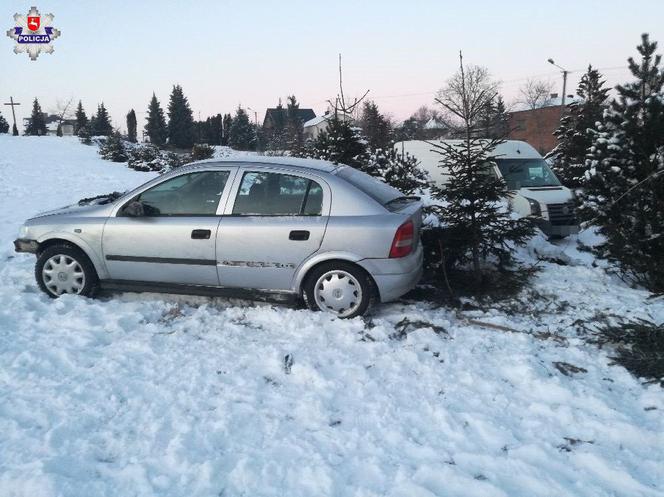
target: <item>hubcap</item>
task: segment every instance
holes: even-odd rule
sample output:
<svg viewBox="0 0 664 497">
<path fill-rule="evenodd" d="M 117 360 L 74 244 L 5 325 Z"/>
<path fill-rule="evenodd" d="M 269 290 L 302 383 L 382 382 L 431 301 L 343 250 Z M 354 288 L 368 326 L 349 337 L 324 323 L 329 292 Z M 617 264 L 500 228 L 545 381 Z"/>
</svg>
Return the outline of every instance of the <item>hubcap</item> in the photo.
<svg viewBox="0 0 664 497">
<path fill-rule="evenodd" d="M 326 273 L 321 276 L 316 283 L 314 290 L 314 297 L 317 305 L 321 310 L 333 313 L 340 317 L 345 317 L 355 312 L 362 302 L 362 290 L 359 282 L 348 272 L 340 270 L 334 270 Z"/>
<path fill-rule="evenodd" d="M 62 254 L 57 254 L 48 259 L 44 265 L 42 271 L 42 279 L 47 289 L 53 294 L 58 296 L 66 293 L 79 294 L 85 286 L 85 275 L 82 267 L 79 262 L 70 256 Z"/>
</svg>

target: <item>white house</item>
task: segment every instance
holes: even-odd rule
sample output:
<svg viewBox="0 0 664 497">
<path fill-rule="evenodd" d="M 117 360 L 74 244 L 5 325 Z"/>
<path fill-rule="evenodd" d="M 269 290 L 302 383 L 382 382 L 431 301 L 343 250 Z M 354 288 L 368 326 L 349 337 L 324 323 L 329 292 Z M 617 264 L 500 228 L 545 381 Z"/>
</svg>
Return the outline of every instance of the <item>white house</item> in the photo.
<svg viewBox="0 0 664 497">
<path fill-rule="evenodd" d="M 333 118 L 335 114 L 331 111 L 327 110 L 325 114 L 306 121 L 303 125 L 303 134 L 305 141 L 312 141 L 318 138 L 318 137 L 322 131 L 326 131 L 328 126 L 328 121 Z M 341 120 L 346 121 L 354 121 L 353 117 L 350 115 L 342 113 L 337 113 L 337 117 Z"/>
</svg>

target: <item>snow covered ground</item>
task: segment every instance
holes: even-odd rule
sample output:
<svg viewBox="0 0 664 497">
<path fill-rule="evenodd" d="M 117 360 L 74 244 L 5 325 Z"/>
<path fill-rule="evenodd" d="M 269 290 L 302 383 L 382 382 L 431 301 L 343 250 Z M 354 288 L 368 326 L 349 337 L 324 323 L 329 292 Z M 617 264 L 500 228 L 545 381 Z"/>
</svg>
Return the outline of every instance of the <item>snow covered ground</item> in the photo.
<svg viewBox="0 0 664 497">
<path fill-rule="evenodd" d="M 321 313 L 236 300 L 145 294 L 117 294 L 93 300 L 66 295 L 54 302 L 38 291 L 33 275 L 34 256 L 14 254 L 11 244 L 22 221 L 36 212 L 72 203 L 82 197 L 133 187 L 152 177 L 97 158 L 95 149 L 66 138 L 0 137 L 0 497 L 112 496 L 414 496 L 664 496 L 664 391 L 658 386 L 644 386 L 621 367 L 609 365 L 608 353 L 586 343 L 575 333 L 573 323 L 602 313 L 664 321 L 664 303 L 643 291 L 630 289 L 591 264 L 591 258 L 576 249 L 573 238 L 556 248 L 539 238 L 523 254 L 565 251 L 571 263 L 566 266 L 545 262 L 531 289 L 512 304 L 522 308 L 515 316 L 499 309 L 458 312 L 424 303 L 398 303 L 380 306 L 371 320 L 340 320 Z M 404 329 L 397 325 L 404 317 L 425 322 Z M 479 326 L 472 321 L 489 322 L 515 331 Z M 555 363 L 566 363 L 581 368 L 574 373 Z"/>
</svg>

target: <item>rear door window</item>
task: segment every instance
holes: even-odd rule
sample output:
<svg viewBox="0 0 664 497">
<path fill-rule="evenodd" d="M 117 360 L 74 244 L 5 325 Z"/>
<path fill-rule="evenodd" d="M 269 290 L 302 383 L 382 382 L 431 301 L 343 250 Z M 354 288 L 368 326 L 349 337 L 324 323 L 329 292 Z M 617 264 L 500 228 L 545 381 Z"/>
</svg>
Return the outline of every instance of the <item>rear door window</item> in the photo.
<svg viewBox="0 0 664 497">
<path fill-rule="evenodd" d="M 297 216 L 301 215 L 316 216 L 321 214 L 322 208 L 323 192 L 321 186 L 316 182 L 307 178 L 286 174 L 267 172 L 245 172 L 234 203 L 232 214 L 236 215 L 255 216 Z"/>
</svg>

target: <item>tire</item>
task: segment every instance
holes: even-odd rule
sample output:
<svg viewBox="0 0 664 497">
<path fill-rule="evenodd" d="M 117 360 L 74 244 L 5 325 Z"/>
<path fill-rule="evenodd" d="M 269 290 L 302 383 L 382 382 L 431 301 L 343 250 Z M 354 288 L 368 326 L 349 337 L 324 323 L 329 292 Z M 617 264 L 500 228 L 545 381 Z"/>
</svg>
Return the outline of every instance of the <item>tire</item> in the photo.
<svg viewBox="0 0 664 497">
<path fill-rule="evenodd" d="M 94 296 L 98 286 L 98 278 L 95 268 L 86 254 L 79 249 L 69 244 L 55 244 L 40 252 L 35 267 L 35 277 L 41 290 L 52 298 L 56 298 L 66 293 L 90 297 Z"/>
<path fill-rule="evenodd" d="M 374 282 L 367 272 L 354 264 L 340 261 L 324 263 L 314 269 L 307 277 L 303 286 L 303 296 L 306 304 L 311 310 L 329 312 L 341 318 L 352 318 L 363 315 L 369 310 L 376 300 L 377 293 Z"/>
</svg>

